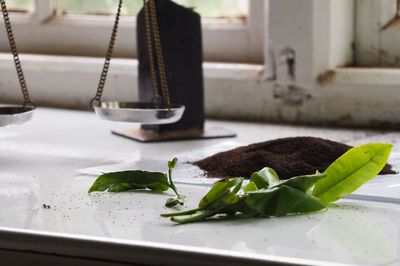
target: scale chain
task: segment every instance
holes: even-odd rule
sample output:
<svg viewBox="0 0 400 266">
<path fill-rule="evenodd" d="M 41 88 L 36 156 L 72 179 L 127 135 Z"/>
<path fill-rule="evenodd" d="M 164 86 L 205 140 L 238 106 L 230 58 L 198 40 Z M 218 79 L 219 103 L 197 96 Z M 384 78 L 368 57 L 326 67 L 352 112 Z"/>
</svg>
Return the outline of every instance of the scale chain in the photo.
<svg viewBox="0 0 400 266">
<path fill-rule="evenodd" d="M 106 56 L 99 82 L 96 94 L 94 98 L 90 101 L 90 106 L 91 108 L 95 106 L 100 106 L 101 98 L 103 93 L 106 80 L 110 66 L 110 63 L 115 43 L 121 13 L 122 5 L 122 0 L 119 0 L 118 10 L 117 11 L 114 24 L 112 31 Z"/>
<path fill-rule="evenodd" d="M 150 18 L 149 11 L 149 7 L 148 3 L 147 4 L 146 0 L 143 1 L 144 9 L 145 27 L 146 41 L 147 57 L 149 65 L 150 75 L 151 85 L 153 93 L 152 104 L 153 102 L 154 107 L 159 108 L 160 103 L 161 105 L 162 99 L 160 95 L 159 95 L 157 78 L 156 75 L 155 64 L 154 66 L 153 49 L 151 31 Z"/>
<path fill-rule="evenodd" d="M 148 0 L 148 1 L 150 5 L 150 16 L 151 16 L 154 41 L 155 45 L 158 65 L 161 85 L 163 95 L 163 99 L 168 109 L 171 107 L 170 100 L 168 84 L 168 82 L 166 74 L 166 70 L 162 49 L 159 30 L 157 15 L 155 0 Z"/>
<path fill-rule="evenodd" d="M 146 39 L 148 59 L 150 67 L 150 73 L 153 96 L 152 102 L 157 108 L 162 100 L 169 110 L 171 108 L 168 84 L 166 73 L 166 69 L 162 51 L 159 31 L 155 4 L 155 0 L 143 0 L 144 4 L 144 9 L 146 29 Z M 94 98 L 90 102 L 90 107 L 100 106 L 102 94 L 103 94 L 105 84 L 115 43 L 120 18 L 122 5 L 122 0 L 119 0 L 119 3 L 111 36 L 102 72 L 100 78 L 96 94 Z M 153 55 L 153 50 L 152 37 L 151 33 L 153 33 L 154 43 L 160 78 L 160 82 L 163 96 L 161 99 L 158 89 L 156 73 Z"/>
<path fill-rule="evenodd" d="M 9 15 L 5 1 L 6 0 L 0 0 L 0 3 L 3 15 L 5 25 L 10 48 L 13 56 L 13 60 L 15 65 L 22 93 L 24 98 L 24 102 L 23 106 L 24 108 L 29 105 L 30 106 L 34 108 L 36 107 L 34 103 L 31 101 L 29 93 L 22 68 L 15 40 L 13 33 Z"/>
</svg>

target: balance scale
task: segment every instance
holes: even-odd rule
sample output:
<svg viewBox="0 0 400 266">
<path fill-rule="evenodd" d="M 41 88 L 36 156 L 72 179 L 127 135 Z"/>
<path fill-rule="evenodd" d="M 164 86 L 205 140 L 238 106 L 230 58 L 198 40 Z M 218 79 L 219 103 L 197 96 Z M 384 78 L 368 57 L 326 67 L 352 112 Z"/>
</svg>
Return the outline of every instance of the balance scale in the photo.
<svg viewBox="0 0 400 266">
<path fill-rule="evenodd" d="M 163 53 L 162 51 L 158 21 L 157 6 L 156 0 L 145 0 L 143 10 L 145 30 L 146 48 L 149 78 L 151 83 L 152 97 L 150 102 L 135 102 L 101 101 L 109 69 L 118 29 L 122 6 L 122 0 L 119 0 L 118 8 L 116 14 L 111 36 L 96 93 L 89 105 L 100 119 L 114 122 L 137 123 L 145 125 L 160 125 L 176 123 L 181 119 L 185 111 L 185 105 L 171 102 L 170 97 L 170 93 Z M 10 47 L 18 76 L 21 89 L 24 101 L 21 106 L 10 106 L 0 107 L 0 127 L 5 126 L 23 124 L 31 119 L 36 108 L 36 106 L 30 98 L 28 88 L 26 84 L 11 25 L 6 5 L 5 0 L 0 0 L 3 15 Z M 220 129 L 194 130 L 190 129 L 177 132 L 168 132 L 160 133 L 143 130 L 114 131 L 112 133 L 125 137 L 143 142 L 147 142 L 182 139 L 201 139 L 210 138 L 233 137 L 237 135 L 229 131 L 219 128 Z"/>
<path fill-rule="evenodd" d="M 148 65 L 146 67 L 149 79 L 149 85 L 138 90 L 151 92 L 153 93 L 142 102 L 101 101 L 117 35 L 123 0 L 119 0 L 118 7 L 103 67 L 95 96 L 90 102 L 90 106 L 100 119 L 109 121 L 142 124 L 142 129 L 125 129 L 113 130 L 114 134 L 141 142 L 152 142 L 173 140 L 202 139 L 236 137 L 236 133 L 220 128 L 203 128 L 204 119 L 204 112 L 201 108 L 196 109 L 195 114 L 203 117 L 203 121 L 196 126 L 182 126 L 188 117 L 193 118 L 193 105 L 186 101 L 187 95 L 182 98 L 177 97 L 191 107 L 183 117 L 185 106 L 179 103 L 171 102 L 170 91 L 166 72 L 166 66 L 160 38 L 159 17 L 156 0 L 144 0 L 143 15 L 144 26 L 143 49 L 146 53 L 145 57 Z M 30 120 L 36 108 L 35 104 L 31 101 L 19 58 L 5 0 L 0 0 L 2 10 L 8 38 L 24 100 L 22 106 L 12 106 L 0 107 L 0 127 L 4 126 L 22 124 Z M 170 130 L 152 130 L 161 127 L 168 128 Z M 182 96 L 181 92 L 175 92 L 174 96 Z M 167 14 L 172 10 L 166 10 Z M 174 123 L 180 121 L 180 125 Z M 174 124 L 167 127 L 166 124 Z M 201 60 L 197 63 L 201 65 Z M 196 90 L 200 89 L 197 85 Z"/>
</svg>

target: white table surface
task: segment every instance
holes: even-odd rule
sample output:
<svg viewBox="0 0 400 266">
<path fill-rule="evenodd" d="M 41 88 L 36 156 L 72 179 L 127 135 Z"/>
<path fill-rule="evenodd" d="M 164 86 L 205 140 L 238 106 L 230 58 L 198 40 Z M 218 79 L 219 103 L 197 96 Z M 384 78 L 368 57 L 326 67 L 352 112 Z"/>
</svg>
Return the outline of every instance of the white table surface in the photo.
<svg viewBox="0 0 400 266">
<path fill-rule="evenodd" d="M 39 109 L 30 123 L 16 127 L 0 128 L 0 257 L 13 261 L 44 262 L 60 259 L 76 261 L 89 265 L 106 265 L 130 263 L 144 265 L 261 265 L 269 263 L 298 264 L 400 265 L 400 204 L 343 199 L 338 206 L 321 213 L 290 217 L 176 225 L 158 215 L 168 210 L 163 205 L 169 194 L 162 195 L 144 192 L 130 192 L 117 194 L 105 193 L 88 194 L 87 190 L 96 177 L 92 174 L 109 169 L 121 169 L 138 168 L 148 170 L 163 170 L 168 159 L 178 155 L 180 163 L 176 173 L 179 188 L 187 197 L 187 207 L 193 207 L 209 188 L 197 169 L 181 162 L 198 158 L 242 144 L 247 144 L 285 136 L 316 136 L 344 142 L 354 145 L 379 141 L 395 143 L 394 154 L 400 152 L 400 145 L 396 144 L 400 134 L 396 133 L 348 129 L 332 129 L 263 124 L 211 121 L 207 125 L 224 127 L 239 133 L 236 139 L 205 140 L 142 144 L 113 135 L 109 131 L 110 126 L 97 119 L 92 113 L 50 109 Z M 50 209 L 42 208 L 43 204 L 51 205 Z"/>
</svg>

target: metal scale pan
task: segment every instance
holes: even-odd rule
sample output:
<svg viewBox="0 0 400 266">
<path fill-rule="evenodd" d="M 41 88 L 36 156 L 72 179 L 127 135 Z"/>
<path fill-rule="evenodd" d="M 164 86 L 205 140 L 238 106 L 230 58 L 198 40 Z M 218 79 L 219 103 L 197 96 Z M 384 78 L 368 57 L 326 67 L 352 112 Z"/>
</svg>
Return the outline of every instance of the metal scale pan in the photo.
<svg viewBox="0 0 400 266">
<path fill-rule="evenodd" d="M 153 99 L 151 103 L 137 102 L 100 101 L 102 96 L 109 68 L 118 28 L 118 24 L 121 12 L 122 4 L 122 0 L 119 0 L 118 8 L 103 68 L 95 97 L 91 100 L 90 105 L 95 111 L 96 115 L 100 118 L 107 121 L 149 124 L 168 124 L 177 122 L 181 119 L 185 110 L 185 105 L 170 103 L 168 85 L 160 41 L 155 4 L 154 0 L 149 0 L 144 2 L 144 9 L 146 20 L 149 25 L 146 33 L 148 37 L 147 44 L 147 52 L 150 65 L 150 73 L 153 92 Z M 158 65 L 159 77 L 156 76 L 154 59 L 157 59 Z M 158 77 L 160 82 L 162 93 L 162 97 L 158 91 Z M 152 48 L 156 49 L 156 58 L 152 58 L 155 51 Z M 152 39 L 155 40 L 153 45 Z M 151 33 L 151 25 L 153 30 Z"/>
<path fill-rule="evenodd" d="M 16 46 L 15 40 L 13 34 L 10 20 L 6 5 L 5 0 L 0 0 L 0 3 L 5 25 L 10 47 L 17 72 L 18 77 L 24 99 L 24 104 L 21 106 L 17 106 L 13 105 L 9 106 L 0 106 L 0 127 L 12 125 L 17 125 L 22 124 L 28 121 L 32 118 L 35 108 L 34 103 L 30 100 L 29 92 L 27 87 L 22 69 L 21 64 Z"/>
<path fill-rule="evenodd" d="M 31 120 L 32 117 L 35 109 L 35 107 L 31 107 L 11 106 L 3 106 L 5 107 L 0 107 L 0 127 L 3 127 L 11 125 L 19 125 Z"/>
<path fill-rule="evenodd" d="M 116 102 L 111 101 L 109 102 L 101 102 L 99 106 L 94 107 L 97 116 L 104 120 L 112 121 L 117 122 L 125 122 L 147 124 L 165 124 L 174 123 L 180 120 L 184 112 L 185 108 L 183 105 L 173 105 L 169 108 L 154 108 L 153 104 L 149 103 L 133 102 Z"/>
</svg>

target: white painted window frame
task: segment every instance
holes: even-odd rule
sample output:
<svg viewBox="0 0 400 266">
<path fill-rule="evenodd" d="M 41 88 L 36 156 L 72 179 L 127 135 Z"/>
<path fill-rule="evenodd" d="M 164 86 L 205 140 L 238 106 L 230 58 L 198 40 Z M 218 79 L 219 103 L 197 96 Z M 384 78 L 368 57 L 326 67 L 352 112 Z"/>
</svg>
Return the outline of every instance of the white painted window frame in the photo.
<svg viewBox="0 0 400 266">
<path fill-rule="evenodd" d="M 399 48 L 400 38 L 400 30 L 398 26 L 400 19 L 397 13 L 397 0 L 382 0 L 378 1 L 370 0 L 356 0 L 356 32 L 355 39 L 356 44 L 355 65 L 365 67 L 400 67 L 400 52 Z"/>
<path fill-rule="evenodd" d="M 272 78 L 271 82 L 267 82 L 265 94 L 270 93 L 268 100 L 264 99 L 264 106 L 259 108 L 258 113 L 267 120 L 283 121 L 318 124 L 355 126 L 400 127 L 400 95 L 399 91 L 400 81 L 400 69 L 364 68 L 358 68 L 353 66 L 355 59 L 355 23 L 354 16 L 356 9 L 356 0 L 271 0 L 269 8 L 269 50 L 267 76 Z"/>
<path fill-rule="evenodd" d="M 400 126 L 400 94 L 398 90 L 400 83 L 400 69 L 350 68 L 354 61 L 354 16 L 355 0 L 266 0 L 263 11 L 269 18 L 263 22 L 263 35 L 264 65 L 247 64 L 204 63 L 206 113 L 210 117 L 301 123 L 356 126 Z M 32 98 L 42 105 L 60 106 L 72 108 L 87 108 L 89 100 L 93 96 L 103 61 L 103 58 L 34 56 L 23 55 L 22 60 L 32 92 Z M 110 74 L 106 84 L 105 99 L 126 100 L 135 100 L 137 96 L 137 62 L 132 59 L 117 59 L 112 62 Z M 0 70 L 6 78 L 0 80 L 0 101 L 20 101 L 19 89 L 10 58 L 4 53 L 0 58 Z"/>
<path fill-rule="evenodd" d="M 11 18 L 20 51 L 26 53 L 90 56 L 100 57 L 104 56 L 109 39 L 114 19 L 114 16 L 55 14 L 57 9 L 53 0 L 35 0 L 35 8 L 33 14 L 12 14 Z M 229 62 L 263 63 L 263 40 L 262 36 L 263 26 L 263 0 L 250 0 L 249 16 L 246 20 L 212 19 L 203 19 L 203 35 L 204 57 L 206 61 Z M 116 57 L 131 58 L 136 58 L 136 18 L 131 16 L 124 16 L 121 20 L 114 54 Z M 0 51 L 8 51 L 8 44 L 6 38 L 0 38 Z M 1 20 L 0 27 L 4 27 Z"/>
</svg>

